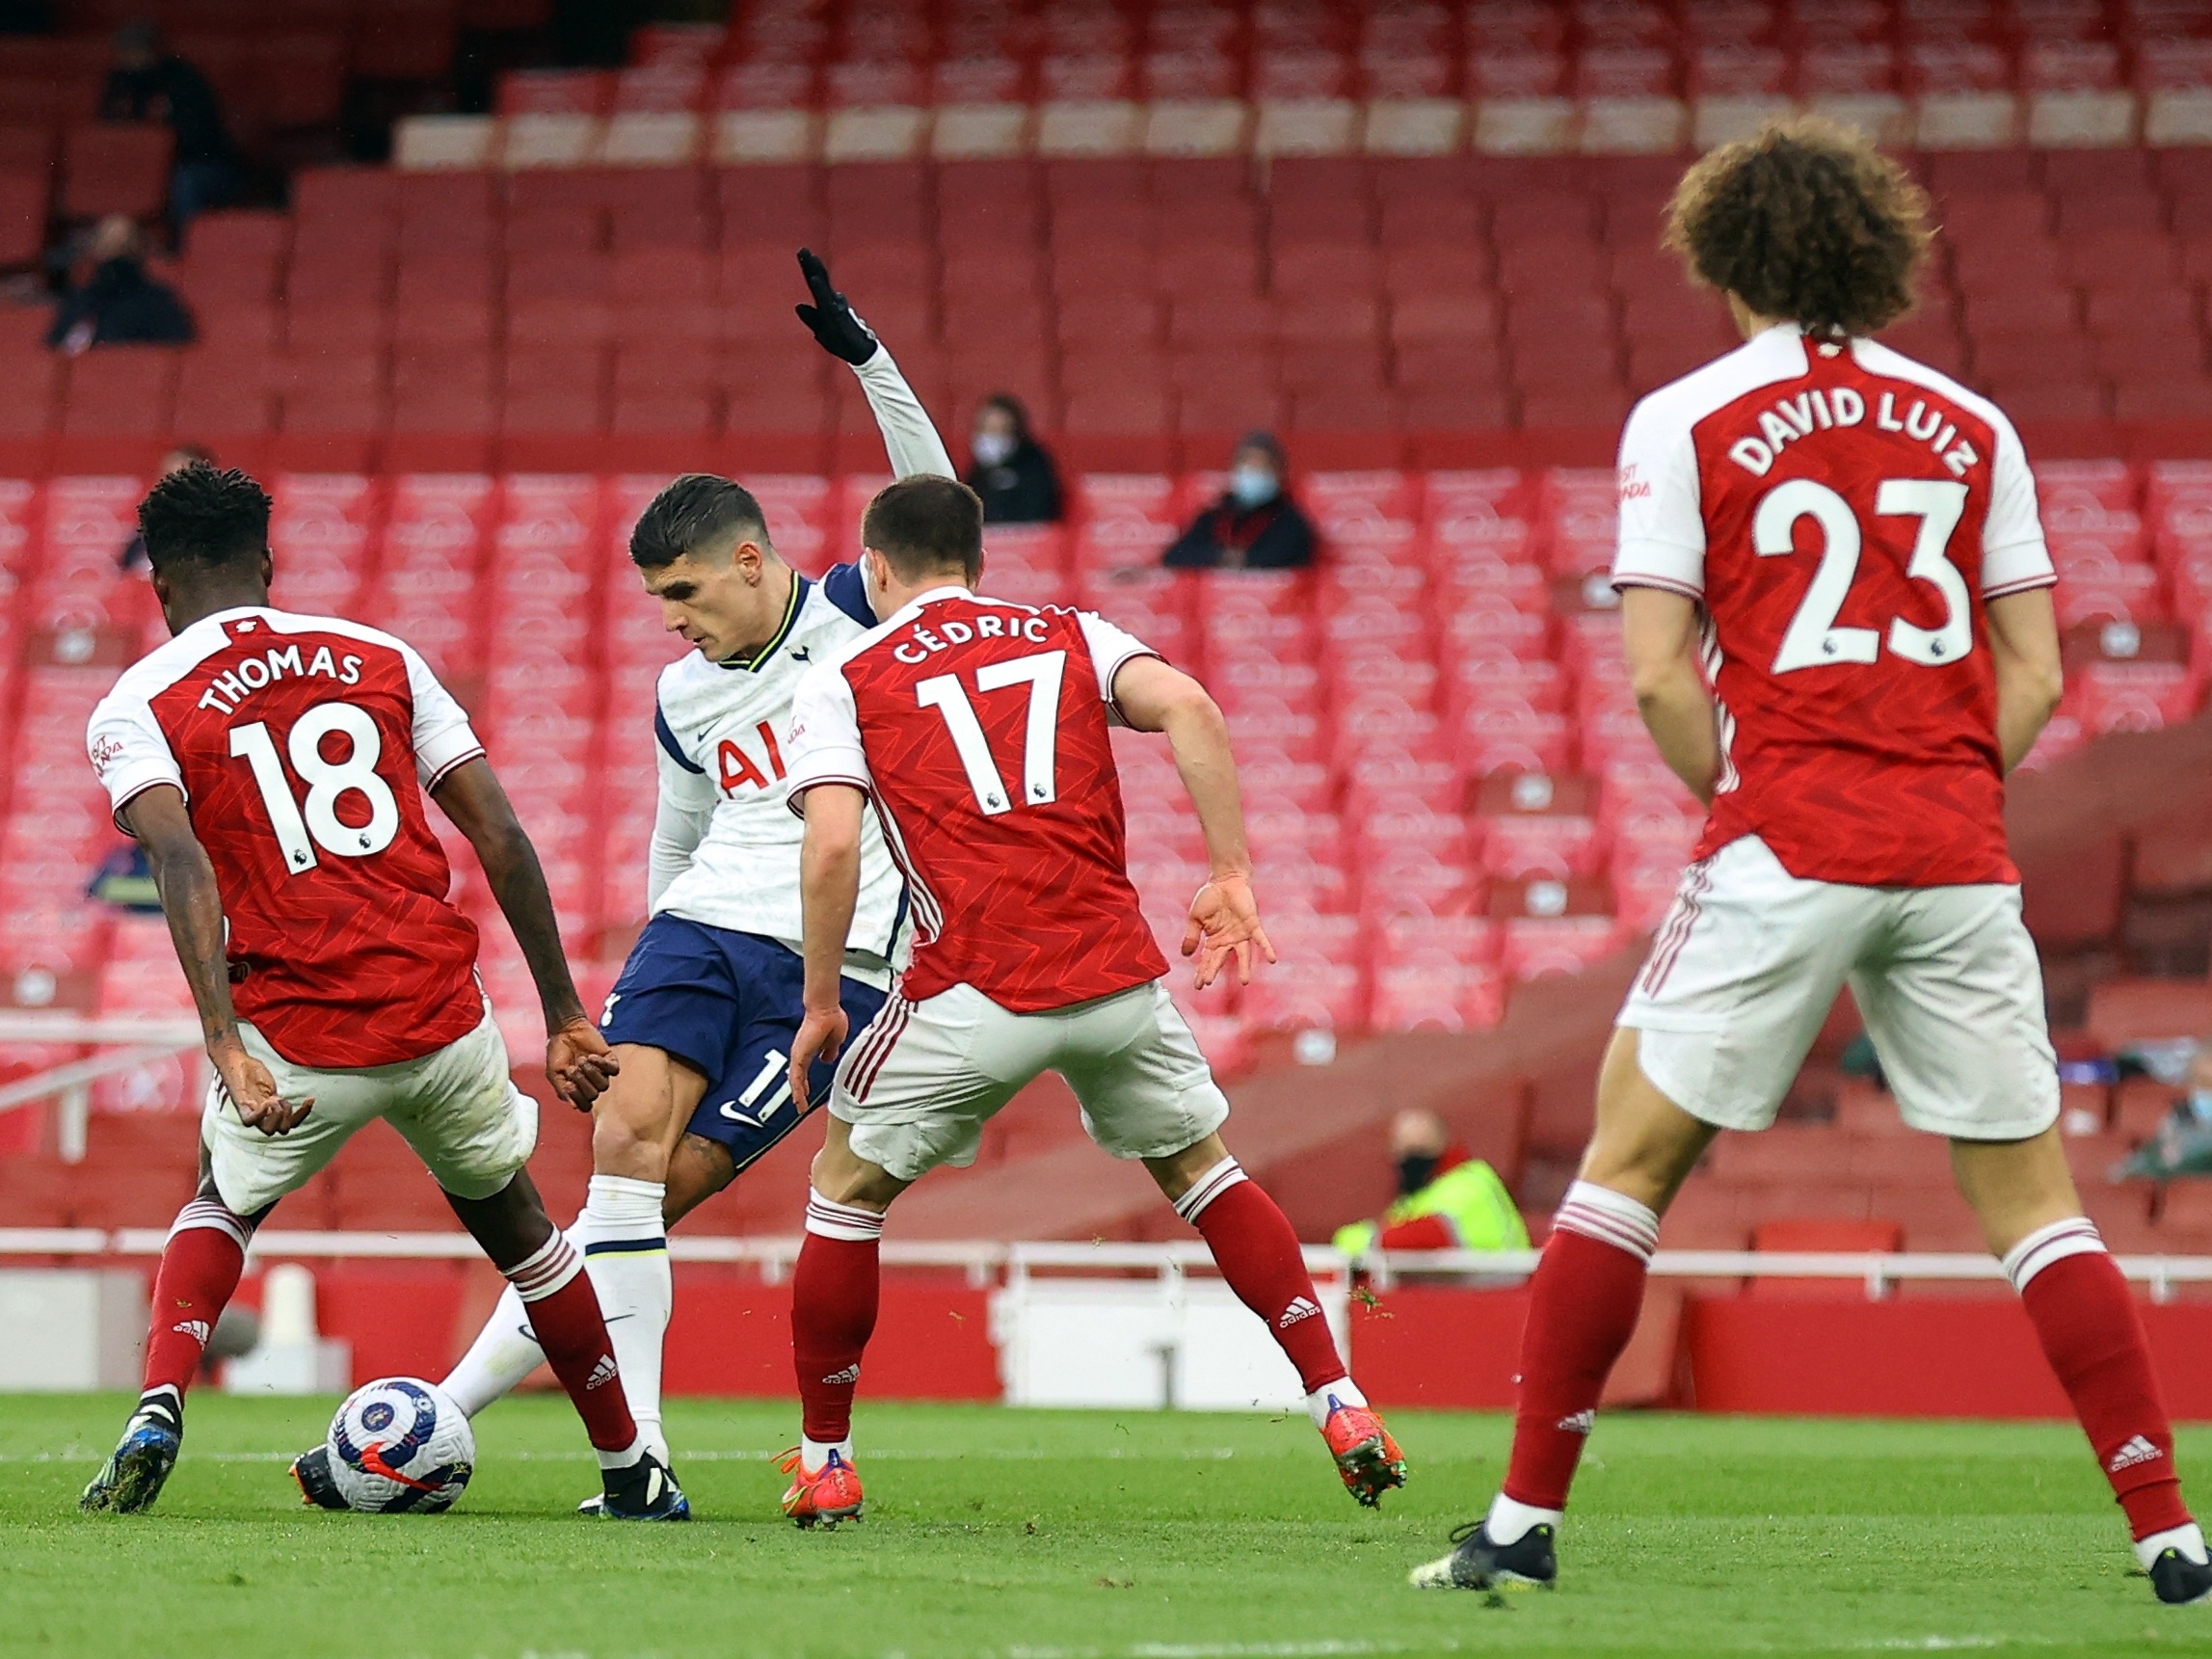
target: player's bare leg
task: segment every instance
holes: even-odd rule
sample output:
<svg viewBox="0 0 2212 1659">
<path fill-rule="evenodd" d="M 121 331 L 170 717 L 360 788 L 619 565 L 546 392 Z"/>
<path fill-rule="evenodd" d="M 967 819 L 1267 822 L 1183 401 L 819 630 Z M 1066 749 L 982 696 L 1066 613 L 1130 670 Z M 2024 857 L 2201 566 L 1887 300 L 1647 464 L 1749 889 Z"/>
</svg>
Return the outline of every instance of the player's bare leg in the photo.
<svg viewBox="0 0 2212 1659">
<path fill-rule="evenodd" d="M 879 1245 L 886 1211 L 908 1185 L 853 1152 L 847 1123 L 828 1115 L 824 1145 L 813 1160 L 804 1239 L 792 1279 L 792 1334 L 794 1368 L 802 1405 L 802 1441 L 782 1465 L 793 1478 L 781 1503 L 800 1527 L 831 1526 L 863 1513 L 863 1492 L 855 1462 L 850 1419 L 864 1351 L 876 1321 L 880 1281 Z"/>
<path fill-rule="evenodd" d="M 150 1507 L 161 1491 L 180 1451 L 184 1397 L 197 1375 L 203 1351 L 241 1276 L 245 1250 L 254 1228 L 270 1214 L 273 1204 L 250 1217 L 238 1216 L 225 1204 L 210 1173 L 208 1153 L 201 1148 L 200 1190 L 177 1215 L 164 1246 L 153 1290 L 141 1396 L 116 1450 L 79 1498 L 82 1510 L 136 1512 Z"/>
<path fill-rule="evenodd" d="M 1648 1261 L 1656 1246 L 1660 1216 L 1717 1132 L 1667 1098 L 1639 1069 L 1636 1030 L 1616 1030 L 1600 1073 L 1595 1131 L 1579 1174 L 1560 1205 L 1532 1285 L 1520 1362 L 1521 1382 L 1511 1455 L 1505 1483 L 1484 1520 L 1454 1532 L 1454 1553 L 1415 1569 L 1411 1579 L 1420 1587 L 1479 1589 L 1555 1581 L 1553 1542 L 1607 1377 L 1634 1332 L 1642 1300 Z"/>
<path fill-rule="evenodd" d="M 1407 1468 L 1398 1446 L 1354 1382 L 1337 1348 L 1293 1227 L 1274 1201 L 1245 1174 L 1216 1133 L 1175 1154 L 1143 1162 L 1173 1207 L 1203 1235 L 1224 1278 L 1242 1302 L 1263 1321 L 1299 1375 L 1307 1410 L 1327 1444 L 1346 1487 L 1360 1504 L 1374 1508 L 1385 1490 L 1404 1484 Z"/>
<path fill-rule="evenodd" d="M 2080 1203 L 2055 1126 L 2031 1139 L 2004 1142 L 1952 1141 L 1952 1160 L 1959 1188 L 1981 1220 L 1989 1248 L 2002 1262 L 2127 1518 L 2138 1558 L 2164 1602 L 2187 1602 L 2212 1597 L 2212 1557 L 2181 1496 L 2172 1432 L 2133 1296 Z"/>
</svg>

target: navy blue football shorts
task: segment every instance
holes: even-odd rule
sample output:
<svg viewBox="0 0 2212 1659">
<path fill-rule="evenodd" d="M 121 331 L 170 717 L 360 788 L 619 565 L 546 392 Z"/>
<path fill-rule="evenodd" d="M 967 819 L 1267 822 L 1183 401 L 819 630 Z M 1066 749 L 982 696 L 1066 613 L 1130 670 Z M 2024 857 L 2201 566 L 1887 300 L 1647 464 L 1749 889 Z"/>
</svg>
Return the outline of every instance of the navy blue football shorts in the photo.
<svg viewBox="0 0 2212 1659">
<path fill-rule="evenodd" d="M 739 1171 L 773 1148 L 799 1121 L 789 1085 L 788 1056 L 803 1015 L 803 961 L 787 945 L 758 935 L 725 930 L 664 913 L 649 921 L 607 1001 L 600 1027 L 608 1043 L 654 1046 L 694 1067 L 708 1079 L 708 1087 L 687 1127 L 689 1133 L 725 1145 Z M 842 1004 L 855 1036 L 866 1028 L 886 1002 L 886 993 L 849 977 L 842 978 Z M 810 1099 L 817 1106 L 830 1095 L 835 1062 L 822 1061 L 810 1071 Z"/>
</svg>

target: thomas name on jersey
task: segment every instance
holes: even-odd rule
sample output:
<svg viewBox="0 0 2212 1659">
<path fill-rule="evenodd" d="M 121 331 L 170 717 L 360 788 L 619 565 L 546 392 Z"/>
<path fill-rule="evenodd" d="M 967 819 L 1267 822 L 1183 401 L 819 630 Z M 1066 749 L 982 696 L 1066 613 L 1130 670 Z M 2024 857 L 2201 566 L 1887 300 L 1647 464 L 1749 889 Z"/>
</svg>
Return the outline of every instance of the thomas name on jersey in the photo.
<svg viewBox="0 0 2212 1659">
<path fill-rule="evenodd" d="M 335 658 L 328 646 L 318 647 L 303 666 L 302 648 L 296 644 L 268 650 L 264 656 L 242 657 L 229 670 L 217 673 L 195 707 L 225 714 L 235 711 L 253 693 L 288 677 L 325 677 L 348 687 L 360 683 L 363 658 L 350 654 Z"/>
</svg>

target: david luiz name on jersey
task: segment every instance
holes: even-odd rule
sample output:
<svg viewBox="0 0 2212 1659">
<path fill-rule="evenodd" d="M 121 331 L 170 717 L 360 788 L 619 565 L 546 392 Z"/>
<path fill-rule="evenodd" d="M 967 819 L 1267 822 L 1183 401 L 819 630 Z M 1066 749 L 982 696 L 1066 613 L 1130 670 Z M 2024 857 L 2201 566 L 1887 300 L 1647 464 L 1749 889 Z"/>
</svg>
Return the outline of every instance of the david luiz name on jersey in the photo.
<svg viewBox="0 0 2212 1659">
<path fill-rule="evenodd" d="M 1870 415 L 1865 398 L 1852 387 L 1811 388 L 1775 403 L 1756 415 L 1760 436 L 1744 435 L 1727 448 L 1727 456 L 1754 476 L 1766 476 L 1787 445 L 1813 438 L 1817 433 L 1860 426 Z M 1897 393 L 1883 390 L 1876 400 L 1872 417 L 1877 428 L 1927 443 L 1955 477 L 1960 477 L 1983 457 L 1959 435 L 1959 423 L 1924 397 L 1914 397 L 1901 418 L 1897 410 Z M 1624 496 L 1635 487 L 1635 480 L 1624 475 L 1622 482 Z"/>
<path fill-rule="evenodd" d="M 999 615 L 986 613 L 974 618 L 973 625 L 957 619 L 942 623 L 937 633 L 918 624 L 909 629 L 905 637 L 892 651 L 893 658 L 909 666 L 925 661 L 929 655 L 979 638 L 1015 638 L 1042 644 L 1050 638 L 1050 629 L 1041 615 Z"/>
</svg>

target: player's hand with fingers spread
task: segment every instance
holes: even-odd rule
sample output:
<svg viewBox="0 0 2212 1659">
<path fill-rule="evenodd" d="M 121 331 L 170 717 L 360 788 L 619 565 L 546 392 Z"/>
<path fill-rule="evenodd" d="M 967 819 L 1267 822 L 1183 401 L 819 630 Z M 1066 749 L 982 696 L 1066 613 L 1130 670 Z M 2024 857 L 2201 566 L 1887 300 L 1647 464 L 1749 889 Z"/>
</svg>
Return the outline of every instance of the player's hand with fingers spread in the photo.
<svg viewBox="0 0 2212 1659">
<path fill-rule="evenodd" d="M 546 1074 L 557 1095 L 576 1110 L 587 1112 L 620 1068 L 605 1040 L 589 1017 L 579 1013 L 563 1022 L 547 1038 Z"/>
<path fill-rule="evenodd" d="M 833 287 L 825 263 L 810 250 L 801 249 L 797 258 L 814 303 L 796 307 L 796 313 L 826 351 L 856 366 L 866 363 L 881 349 L 876 335 L 855 312 L 846 297 Z"/>
<path fill-rule="evenodd" d="M 1233 871 L 1214 875 L 1198 890 L 1191 902 L 1181 954 L 1193 959 L 1195 985 L 1201 990 L 1213 983 L 1229 958 L 1236 959 L 1239 984 L 1249 984 L 1255 949 L 1269 964 L 1277 960 L 1275 950 L 1261 923 L 1248 873 Z"/>
<path fill-rule="evenodd" d="M 817 1060 L 833 1060 L 840 1051 L 849 1031 L 849 1021 L 841 1007 L 834 1004 L 825 1010 L 807 1009 L 790 1051 L 790 1079 L 792 1095 L 798 1110 L 802 1113 L 810 1109 L 809 1077 L 812 1065 Z"/>
<path fill-rule="evenodd" d="M 285 1136 L 307 1116 L 314 1104 L 313 1096 L 295 1105 L 284 1102 L 268 1068 L 235 1043 L 211 1051 L 210 1057 L 217 1068 L 220 1087 L 234 1107 L 242 1122 L 269 1137 Z"/>
</svg>

